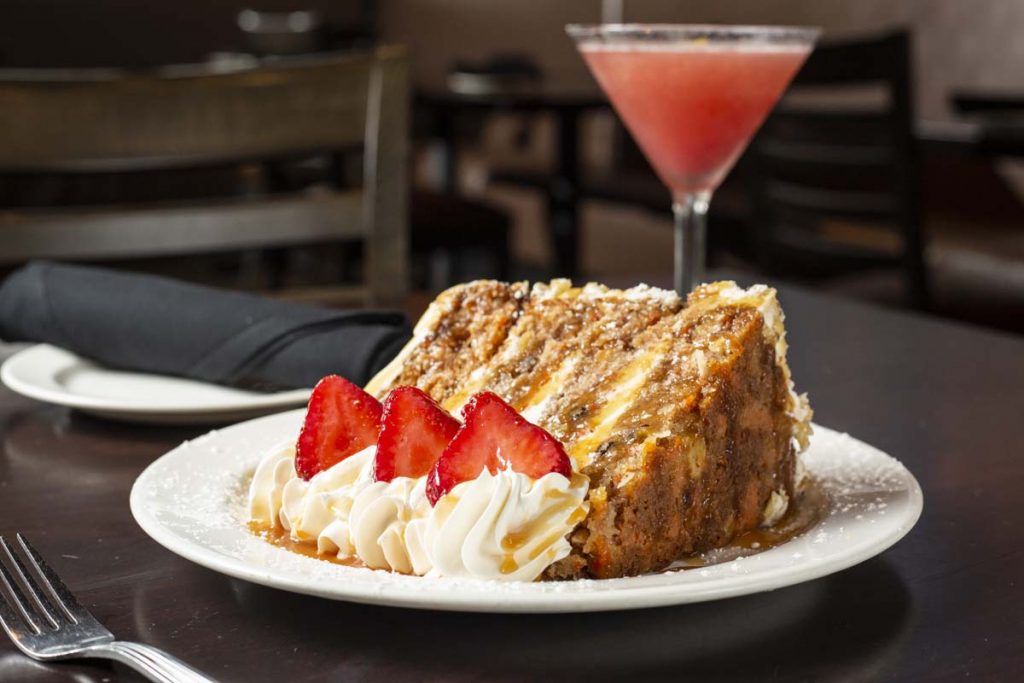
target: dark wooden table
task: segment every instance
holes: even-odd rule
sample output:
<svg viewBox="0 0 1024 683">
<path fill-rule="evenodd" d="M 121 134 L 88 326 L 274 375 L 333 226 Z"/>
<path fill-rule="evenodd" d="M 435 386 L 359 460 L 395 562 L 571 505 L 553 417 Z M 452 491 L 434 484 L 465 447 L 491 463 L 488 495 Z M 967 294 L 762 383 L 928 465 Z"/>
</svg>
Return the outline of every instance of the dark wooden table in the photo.
<svg viewBox="0 0 1024 683">
<path fill-rule="evenodd" d="M 26 532 L 82 600 L 117 635 L 162 647 L 223 681 L 588 680 L 958 681 L 1021 680 L 1024 656 L 1024 340 L 787 289 L 783 293 L 791 342 L 791 362 L 799 388 L 809 391 L 818 422 L 853 434 L 899 457 L 919 478 L 925 493 L 924 515 L 909 536 L 880 557 L 827 578 L 769 593 L 711 603 L 620 613 L 535 616 L 435 613 L 337 603 L 282 592 L 230 579 L 182 560 L 146 537 L 129 516 L 128 493 L 133 480 L 153 458 L 203 430 L 135 427 L 100 421 L 0 392 L 0 533 Z M 0 681 L 126 681 L 128 674 L 97 664 L 40 665 L 26 659 L 0 637 Z"/>
</svg>

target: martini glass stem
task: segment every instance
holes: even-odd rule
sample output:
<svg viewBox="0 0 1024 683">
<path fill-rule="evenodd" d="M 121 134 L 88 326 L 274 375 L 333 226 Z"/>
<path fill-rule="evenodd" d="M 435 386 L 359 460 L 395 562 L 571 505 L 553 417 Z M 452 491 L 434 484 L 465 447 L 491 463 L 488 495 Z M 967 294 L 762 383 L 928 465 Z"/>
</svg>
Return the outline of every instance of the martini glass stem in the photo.
<svg viewBox="0 0 1024 683">
<path fill-rule="evenodd" d="M 706 216 L 711 196 L 710 191 L 676 195 L 673 202 L 675 252 L 674 250 L 674 285 L 678 294 L 685 298 L 693 288 L 704 281 L 705 275 L 706 243 Z"/>
</svg>

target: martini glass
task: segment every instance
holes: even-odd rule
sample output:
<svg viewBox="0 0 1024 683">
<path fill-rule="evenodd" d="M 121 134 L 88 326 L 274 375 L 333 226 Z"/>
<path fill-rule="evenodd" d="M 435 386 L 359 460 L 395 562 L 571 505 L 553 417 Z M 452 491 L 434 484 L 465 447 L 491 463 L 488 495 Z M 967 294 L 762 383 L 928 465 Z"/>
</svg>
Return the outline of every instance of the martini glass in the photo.
<svg viewBox="0 0 1024 683">
<path fill-rule="evenodd" d="M 706 214 L 712 195 L 810 53 L 819 31 L 811 28 L 741 26 L 605 24 L 601 25 L 570 25 L 565 28 L 629 131 L 672 194 L 675 229 L 674 282 L 677 292 L 683 296 L 704 279 Z"/>
</svg>

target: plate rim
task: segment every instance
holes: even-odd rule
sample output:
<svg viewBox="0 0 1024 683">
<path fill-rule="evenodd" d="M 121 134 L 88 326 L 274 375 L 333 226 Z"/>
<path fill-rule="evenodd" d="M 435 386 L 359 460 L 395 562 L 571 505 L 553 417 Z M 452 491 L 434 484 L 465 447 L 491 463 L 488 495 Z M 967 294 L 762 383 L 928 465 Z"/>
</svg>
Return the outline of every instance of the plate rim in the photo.
<svg viewBox="0 0 1024 683">
<path fill-rule="evenodd" d="M 311 389 L 299 389 L 267 394 L 253 393 L 251 398 L 233 404 L 225 403 L 198 402 L 190 405 L 160 406 L 124 402 L 106 397 L 57 390 L 29 381 L 19 370 L 27 363 L 39 362 L 40 357 L 50 363 L 65 362 L 91 365 L 99 370 L 150 378 L 163 378 L 163 375 L 111 369 L 87 359 L 67 349 L 48 343 L 38 343 L 16 352 L 7 358 L 0 366 L 0 381 L 11 390 L 23 396 L 51 404 L 60 405 L 96 413 L 127 416 L 139 415 L 179 416 L 202 415 L 236 415 L 240 412 L 281 409 L 296 405 L 307 400 Z M 169 377 L 174 380 L 204 384 L 200 381 L 187 378 Z"/>
<path fill-rule="evenodd" d="M 900 540 L 915 526 L 923 511 L 923 492 L 917 479 L 901 462 L 875 447 L 846 434 L 852 440 L 896 464 L 906 483 L 907 510 L 899 526 L 886 533 L 859 540 L 845 553 L 829 555 L 803 567 L 784 566 L 766 569 L 744 576 L 744 581 L 731 581 L 727 577 L 710 581 L 709 585 L 681 584 L 629 585 L 629 581 L 638 577 L 585 581 L 603 583 L 607 589 L 586 591 L 447 591 L 439 594 L 421 587 L 388 586 L 388 592 L 366 590 L 366 584 L 337 582 L 316 583 L 308 577 L 290 575 L 285 571 L 258 566 L 211 549 L 166 527 L 145 505 L 143 498 L 149 478 L 192 445 L 185 441 L 150 464 L 135 480 L 129 498 L 131 513 L 144 532 L 169 551 L 196 564 L 230 577 L 289 592 L 348 602 L 407 608 L 465 612 L 502 613 L 572 613 L 637 609 L 702 602 L 764 592 L 807 582 L 846 569 L 880 554 Z M 215 431 L 221 437 L 237 430 L 251 429 L 254 423 L 279 419 L 302 413 L 299 409 L 256 418 Z M 838 435 L 843 433 L 815 424 L 815 428 Z M 545 585 L 567 584 L 572 582 L 550 582 Z M 626 585 L 610 586 L 610 582 L 622 582 Z M 426 581 L 456 581 L 442 578 Z M 472 579 L 456 579 L 461 582 L 476 581 Z"/>
</svg>

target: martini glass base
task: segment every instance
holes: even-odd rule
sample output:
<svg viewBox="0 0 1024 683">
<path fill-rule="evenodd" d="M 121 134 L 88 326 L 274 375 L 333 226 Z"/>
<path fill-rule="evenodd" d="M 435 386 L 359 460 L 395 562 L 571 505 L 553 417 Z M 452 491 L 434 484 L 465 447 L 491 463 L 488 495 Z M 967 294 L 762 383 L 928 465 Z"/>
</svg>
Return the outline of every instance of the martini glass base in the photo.
<svg viewBox="0 0 1024 683">
<path fill-rule="evenodd" d="M 706 216 L 711 197 L 710 191 L 689 194 L 675 195 L 673 203 L 674 227 L 674 286 L 677 293 L 684 298 L 705 279 L 706 249 Z"/>
</svg>

